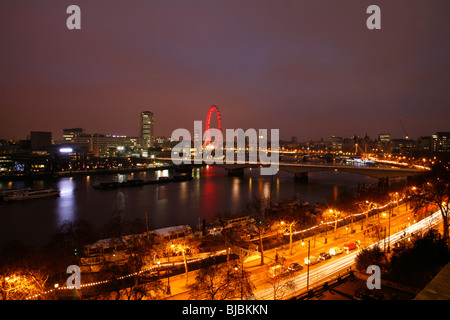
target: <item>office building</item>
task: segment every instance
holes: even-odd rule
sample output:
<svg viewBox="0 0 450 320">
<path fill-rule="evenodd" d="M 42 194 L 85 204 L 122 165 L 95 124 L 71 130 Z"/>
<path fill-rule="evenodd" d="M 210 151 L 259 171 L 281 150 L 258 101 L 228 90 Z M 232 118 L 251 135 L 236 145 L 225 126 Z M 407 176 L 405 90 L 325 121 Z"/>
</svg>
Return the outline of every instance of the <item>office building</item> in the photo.
<svg viewBox="0 0 450 320">
<path fill-rule="evenodd" d="M 344 139 L 341 137 L 331 136 L 331 147 L 332 151 L 342 151 L 343 149 Z"/>
<path fill-rule="evenodd" d="M 432 137 L 432 142 L 431 140 L 432 147 L 432 151 L 435 152 L 450 152 L 450 132 L 436 132 Z"/>
<path fill-rule="evenodd" d="M 70 129 L 63 129 L 63 138 L 64 142 L 68 143 L 69 142 L 74 142 L 74 137 L 84 134 L 84 130 L 81 128 L 72 128 Z"/>
<path fill-rule="evenodd" d="M 153 113 L 149 111 L 144 111 L 142 112 L 141 113 L 141 123 L 140 121 L 141 126 L 140 137 L 142 142 L 141 143 L 143 149 L 147 149 L 151 147 L 152 147 L 153 127 Z"/>
<path fill-rule="evenodd" d="M 391 140 L 391 135 L 388 133 L 380 133 L 378 139 L 380 142 L 385 143 L 389 143 Z"/>
<path fill-rule="evenodd" d="M 83 145 L 87 146 L 89 153 L 97 157 L 107 157 L 125 155 L 131 155 L 137 148 L 138 143 L 138 139 L 133 137 L 121 136 L 115 135 L 93 134 L 82 134 L 74 137 L 74 143 Z"/>
</svg>

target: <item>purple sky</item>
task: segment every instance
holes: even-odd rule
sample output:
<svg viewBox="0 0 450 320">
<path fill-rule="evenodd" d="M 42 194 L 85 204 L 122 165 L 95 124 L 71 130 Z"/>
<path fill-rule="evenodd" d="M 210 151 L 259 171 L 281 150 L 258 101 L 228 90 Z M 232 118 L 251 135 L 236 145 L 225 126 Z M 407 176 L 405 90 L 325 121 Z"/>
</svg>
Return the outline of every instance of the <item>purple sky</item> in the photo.
<svg viewBox="0 0 450 320">
<path fill-rule="evenodd" d="M 422 0 L 369 1 L 361 0 L 279 0 L 197 0 L 87 1 L 1 0 L 0 5 L 0 138 L 24 139 L 32 131 L 52 131 L 55 139 L 61 138 L 63 128 L 82 127 L 86 132 L 137 136 L 139 131 L 139 113 L 148 109 L 155 114 L 155 135 L 170 135 L 175 128 L 186 128 L 193 131 L 193 120 L 205 120 L 209 107 L 214 104 L 220 108 L 224 128 L 278 128 L 283 140 L 297 135 L 299 142 L 334 135 L 348 137 L 354 134 L 376 138 L 380 132 L 389 132 L 396 138 L 404 135 L 398 117 L 402 117 L 407 130 L 412 138 L 440 131 L 450 131 L 450 1 Z M 66 25 L 66 7 L 75 3 L 81 7 L 81 30 L 67 30 Z M 371 3 L 381 7 L 381 30 L 367 30 L 366 25 L 366 9 Z"/>
</svg>

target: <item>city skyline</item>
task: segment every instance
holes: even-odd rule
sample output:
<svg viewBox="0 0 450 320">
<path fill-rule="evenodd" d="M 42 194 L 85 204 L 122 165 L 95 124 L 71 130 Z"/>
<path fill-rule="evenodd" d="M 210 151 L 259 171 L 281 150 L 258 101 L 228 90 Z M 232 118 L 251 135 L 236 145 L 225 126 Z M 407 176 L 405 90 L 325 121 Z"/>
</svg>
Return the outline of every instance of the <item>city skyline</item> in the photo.
<svg viewBox="0 0 450 320">
<path fill-rule="evenodd" d="M 157 135 L 153 135 L 153 129 L 154 123 L 152 111 L 142 111 L 139 115 L 140 117 L 138 135 L 124 135 L 116 134 L 113 132 L 100 132 L 95 129 L 91 131 L 86 132 L 85 128 L 78 127 L 68 128 L 63 128 L 61 132 L 44 131 L 31 130 L 26 134 L 25 139 L 4 139 L 15 142 L 22 140 L 31 140 L 33 133 L 50 133 L 51 139 L 57 144 L 68 143 L 72 140 L 75 131 L 77 135 L 91 136 L 89 135 L 112 137 L 123 137 L 144 139 L 145 136 L 146 143 L 153 143 L 149 141 L 161 138 L 166 138 L 170 140 L 171 136 Z M 361 135 L 354 133 L 353 135 L 345 136 L 338 133 L 335 133 L 327 137 L 323 137 L 308 140 L 304 139 L 300 139 L 296 135 L 279 140 L 284 142 L 303 143 L 313 141 L 317 142 L 322 141 L 333 141 L 333 139 L 355 139 L 353 138 L 363 139 L 368 138 L 373 141 L 385 141 L 406 139 L 413 140 L 417 140 L 417 139 L 411 138 L 407 132 L 403 131 L 403 135 L 397 136 L 393 135 L 389 132 L 380 132 L 374 136 L 369 136 L 366 131 L 366 135 Z M 447 133 L 443 131 L 435 131 L 428 134 L 418 137 L 418 139 L 423 138 L 430 137 L 439 132 Z M 149 115 L 151 120 L 144 120 L 145 115 Z M 195 136 L 195 130 L 188 130 Z M 401 120 L 399 119 L 404 130 L 405 130 Z M 213 122 L 218 119 L 212 119 Z M 223 134 L 225 131 L 223 128 L 222 130 Z M 5 138 L 0 137 L 1 140 Z"/>
<path fill-rule="evenodd" d="M 87 132 L 139 136 L 139 113 L 147 109 L 155 114 L 154 136 L 169 136 L 175 128 L 193 129 L 193 120 L 205 120 L 208 107 L 216 104 L 222 112 L 223 128 L 278 128 L 283 141 L 295 136 L 300 141 L 327 139 L 333 135 L 348 137 L 367 134 L 373 139 L 385 132 L 399 138 L 405 136 L 399 117 L 403 119 L 406 130 L 413 139 L 439 131 L 448 131 L 449 75 L 447 70 L 450 45 L 446 39 L 450 27 L 446 14 L 450 5 L 444 1 L 420 2 L 414 1 L 378 2 L 382 13 L 382 30 L 368 30 L 365 25 L 367 4 L 350 1 L 316 3 L 259 1 L 182 2 L 136 1 L 132 3 L 78 1 L 82 18 L 82 30 L 68 30 L 65 23 L 67 3 L 25 2 L 19 3 L 7 2 L 1 3 L 0 38 L 6 45 L 2 54 L 0 82 L 4 92 L 1 97 L 0 138 L 22 140 L 32 131 L 51 131 L 58 137 L 64 128 L 82 127 Z"/>
<path fill-rule="evenodd" d="M 297 314 L 302 301 L 319 300 L 425 300 L 448 299 L 450 263 L 450 41 L 450 0 L 338 0 L 131 0 L 23 1 L 5 0 L 0 1 L 0 211 L 0 300 L 121 300 L 172 301 L 177 306 L 162 309 L 164 317 L 262 315 L 272 318 Z M 159 315 L 159 303 L 150 311 Z"/>
</svg>

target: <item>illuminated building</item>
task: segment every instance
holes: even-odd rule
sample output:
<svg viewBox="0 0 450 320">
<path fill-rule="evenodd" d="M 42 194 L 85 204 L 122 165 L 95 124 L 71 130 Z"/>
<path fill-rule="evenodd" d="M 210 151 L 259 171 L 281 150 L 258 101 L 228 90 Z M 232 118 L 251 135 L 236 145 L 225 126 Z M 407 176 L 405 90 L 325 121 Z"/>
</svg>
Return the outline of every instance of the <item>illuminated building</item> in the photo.
<svg viewBox="0 0 450 320">
<path fill-rule="evenodd" d="M 450 132 L 436 132 L 436 134 L 432 135 L 432 151 L 435 152 L 450 152 Z"/>
<path fill-rule="evenodd" d="M 149 111 L 144 111 L 142 112 L 141 113 L 141 123 L 140 121 L 141 127 L 140 136 L 142 143 L 142 148 L 145 149 L 152 147 L 153 127 L 153 113 Z"/>
<path fill-rule="evenodd" d="M 100 157 L 106 157 L 117 156 L 121 154 L 124 155 L 133 151 L 137 146 L 138 139 L 133 137 L 122 136 L 116 135 L 92 134 L 82 134 L 74 137 L 74 142 L 78 144 L 88 145 L 88 151 L 95 156 Z"/>
<path fill-rule="evenodd" d="M 63 138 L 64 142 L 74 142 L 74 137 L 84 134 L 84 130 L 81 128 L 72 128 L 70 129 L 63 129 Z"/>
<path fill-rule="evenodd" d="M 389 143 L 391 140 L 391 135 L 388 133 L 380 133 L 378 139 L 380 142 L 385 143 Z"/>
<path fill-rule="evenodd" d="M 342 137 L 331 136 L 331 147 L 333 151 L 342 151 L 343 149 L 343 143 L 344 141 Z"/>
</svg>

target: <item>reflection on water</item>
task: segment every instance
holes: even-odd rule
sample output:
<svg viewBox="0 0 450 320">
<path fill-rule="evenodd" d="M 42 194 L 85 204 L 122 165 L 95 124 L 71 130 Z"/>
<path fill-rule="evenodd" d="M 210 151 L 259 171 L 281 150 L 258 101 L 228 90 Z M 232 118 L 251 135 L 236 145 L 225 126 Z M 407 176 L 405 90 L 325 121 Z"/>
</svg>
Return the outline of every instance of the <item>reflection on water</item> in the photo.
<svg viewBox="0 0 450 320">
<path fill-rule="evenodd" d="M 56 209 L 56 213 L 58 216 L 58 223 L 61 224 L 66 220 L 75 220 L 75 214 L 77 203 L 76 198 L 74 192 L 75 188 L 75 184 L 72 178 L 62 179 L 58 181 L 57 186 L 58 190 L 60 190 L 60 198 L 56 202 L 57 204 Z"/>
<path fill-rule="evenodd" d="M 22 188 L 26 187 L 39 188 L 58 188 L 61 192 L 61 197 L 31 200 L 14 203 L 0 203 L 0 225 L 8 224 L 14 226 L 0 233 L 0 242 L 15 239 L 25 243 L 32 241 L 43 244 L 52 232 L 65 220 L 85 219 L 95 227 L 102 227 L 115 211 L 120 211 L 126 219 L 133 220 L 137 218 L 144 220 L 146 210 L 151 228 L 160 228 L 180 224 L 198 225 L 199 220 L 205 219 L 208 224 L 217 217 L 226 214 L 245 213 L 246 204 L 250 202 L 253 196 L 259 194 L 283 200 L 291 199 L 297 197 L 312 204 L 338 198 L 341 193 L 348 192 L 356 194 L 358 183 L 376 184 L 378 180 L 360 175 L 331 172 L 318 172 L 310 174 L 308 183 L 295 182 L 292 174 L 281 171 L 274 176 L 261 176 L 258 170 L 246 170 L 244 177 L 228 177 L 226 171 L 218 167 L 205 166 L 207 167 L 193 169 L 194 181 L 123 188 L 112 190 L 96 190 L 92 186 L 103 181 L 135 179 L 154 180 L 175 174 L 167 170 L 106 176 L 96 175 L 79 178 L 62 178 L 50 181 L 26 181 L 0 182 L 0 188 Z M 23 221 L 30 222 L 25 225 Z"/>
<path fill-rule="evenodd" d="M 121 190 L 120 189 L 117 193 L 116 206 L 117 210 L 121 212 L 124 212 L 126 208 L 126 197 L 125 193 Z"/>
<path fill-rule="evenodd" d="M 335 186 L 333 186 L 333 201 L 336 201 L 338 198 L 338 188 L 335 184 Z"/>
<path fill-rule="evenodd" d="M 157 186 L 158 201 L 167 200 L 167 190 L 166 185 L 161 185 Z"/>
</svg>

